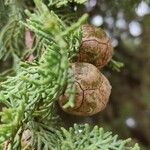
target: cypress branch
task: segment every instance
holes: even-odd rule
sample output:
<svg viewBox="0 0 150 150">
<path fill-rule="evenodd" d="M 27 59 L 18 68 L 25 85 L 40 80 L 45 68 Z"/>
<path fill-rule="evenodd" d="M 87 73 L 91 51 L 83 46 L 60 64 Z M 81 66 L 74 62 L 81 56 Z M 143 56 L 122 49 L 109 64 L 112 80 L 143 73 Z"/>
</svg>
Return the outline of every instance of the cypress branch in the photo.
<svg viewBox="0 0 150 150">
<path fill-rule="evenodd" d="M 67 91 L 70 97 L 64 107 L 74 107 L 74 96 L 75 92 L 74 83 L 74 78 L 70 72 L 70 64 L 75 56 L 76 56 L 79 48 L 82 36 L 80 26 L 86 21 L 87 15 L 83 15 L 77 22 L 71 23 L 66 23 L 71 21 L 69 20 L 62 20 L 62 15 L 57 15 L 56 7 L 62 8 L 62 10 L 69 5 L 69 3 L 75 2 L 81 4 L 86 0 L 71 0 L 57 1 L 49 0 L 49 9 L 41 0 L 34 0 L 36 8 L 33 13 L 26 11 L 28 18 L 24 23 L 18 16 L 17 21 L 17 26 L 19 21 L 28 28 L 35 34 L 35 37 L 38 41 L 32 52 L 38 51 L 42 52 L 40 56 L 32 62 L 21 61 L 18 68 L 13 76 L 9 76 L 5 81 L 0 81 L 0 103 L 4 105 L 4 109 L 0 113 L 2 124 L 0 124 L 0 148 L 2 149 L 6 142 L 7 144 L 7 150 L 27 149 L 50 150 L 50 149 L 57 150 L 78 150 L 82 149 L 89 150 L 87 149 L 96 150 L 98 149 L 105 150 L 109 149 L 114 150 L 140 150 L 137 144 L 133 146 L 128 146 L 129 140 L 118 140 L 116 136 L 112 136 L 112 133 L 103 131 L 105 130 L 96 126 L 93 128 L 88 125 L 75 125 L 69 129 L 61 128 L 61 122 L 56 112 L 56 103 L 63 91 L 65 90 L 66 84 L 69 84 Z M 2 29 L 0 42 L 5 41 L 1 44 L 5 49 L 1 49 L 2 56 L 6 58 L 10 54 L 15 54 L 21 57 L 23 55 L 19 53 L 20 47 L 17 42 L 20 37 L 18 34 L 24 32 L 19 32 L 18 26 L 11 27 L 9 23 Z M 11 40 L 8 39 L 11 43 L 9 48 L 7 44 L 5 44 L 6 40 L 4 35 L 12 30 L 16 32 L 17 36 L 11 36 Z M 29 131 L 30 140 L 26 143 L 22 142 L 24 132 Z M 54 11 L 49 11 L 50 8 L 54 8 Z M 10 5 L 12 1 L 7 1 Z M 10 47 L 12 51 L 9 53 Z M 17 2 L 13 3 L 17 5 Z"/>
<path fill-rule="evenodd" d="M 79 29 L 76 28 L 80 26 L 80 20 L 77 24 L 75 29 L 74 25 L 71 31 L 66 28 L 63 30 L 62 26 L 59 21 L 57 15 L 52 12 L 49 12 L 45 5 L 38 0 L 35 1 L 38 9 L 38 13 L 30 16 L 30 20 L 28 20 L 26 26 L 27 26 L 38 34 L 42 35 L 45 40 L 43 44 L 44 44 L 43 54 L 39 61 L 34 63 L 21 63 L 20 68 L 17 73 L 15 77 L 9 77 L 6 81 L 1 83 L 0 88 L 1 88 L 0 97 L 0 102 L 6 105 L 6 107 L 1 114 L 3 123 L 0 127 L 0 142 L 2 145 L 5 140 L 10 139 L 11 143 L 11 150 L 21 146 L 18 144 L 14 144 L 19 140 L 20 142 L 21 138 L 18 132 L 23 130 L 28 123 L 32 121 L 34 125 L 34 119 L 40 117 L 39 122 L 45 120 L 49 121 L 51 116 L 53 104 L 58 98 L 64 89 L 66 83 L 67 83 L 69 72 L 68 74 L 69 62 L 69 52 L 73 49 L 77 49 L 79 45 L 79 41 L 81 34 Z M 74 35 L 75 39 L 78 44 L 73 45 L 73 40 L 71 48 L 66 42 L 70 42 L 69 37 Z M 65 30 L 70 31 L 63 36 L 64 30 Z M 72 102 L 68 101 L 69 105 L 73 105 L 73 101 Z M 69 92 L 72 94 L 75 92 Z"/>
<path fill-rule="evenodd" d="M 65 128 L 61 128 L 61 130 L 57 131 L 58 139 L 58 144 L 57 144 L 60 150 L 95 150 L 129 150 L 127 149 L 134 150 L 140 150 L 139 146 L 136 144 L 133 146 L 129 146 L 129 143 L 131 139 L 123 140 L 118 139 L 118 136 L 116 135 L 112 135 L 112 133 L 110 132 L 105 132 L 103 128 L 100 128 L 97 126 L 92 127 L 87 124 L 83 125 L 79 125 L 75 124 L 74 127 L 70 127 L 67 131 Z"/>
<path fill-rule="evenodd" d="M 16 0 L 12 1 L 5 1 L 5 6 L 6 4 L 8 8 L 7 10 L 9 15 L 8 16 L 7 22 L 3 28 L 1 29 L 0 36 L 0 60 L 5 60 L 9 57 L 11 56 L 12 57 L 16 55 L 20 57 L 21 57 L 23 51 L 25 47 L 24 44 L 24 27 L 19 24 L 19 21 L 24 19 L 24 11 L 23 13 L 25 6 L 24 1 L 19 1 Z"/>
</svg>

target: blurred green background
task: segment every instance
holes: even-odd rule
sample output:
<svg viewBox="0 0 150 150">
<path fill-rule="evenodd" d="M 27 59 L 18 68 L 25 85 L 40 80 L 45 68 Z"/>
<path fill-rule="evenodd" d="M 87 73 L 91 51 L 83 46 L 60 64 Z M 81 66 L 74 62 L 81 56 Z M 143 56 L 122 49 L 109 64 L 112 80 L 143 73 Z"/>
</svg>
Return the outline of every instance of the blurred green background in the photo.
<svg viewBox="0 0 150 150">
<path fill-rule="evenodd" d="M 107 75 L 112 85 L 112 92 L 109 104 L 104 112 L 96 115 L 95 119 L 99 119 L 97 121 L 104 126 L 111 129 L 122 137 L 132 137 L 135 141 L 140 143 L 144 147 L 140 149 L 150 150 L 150 1 L 132 0 L 133 1 L 119 0 L 90 0 L 86 5 L 86 10 L 90 15 L 90 23 L 96 26 L 104 28 L 112 39 L 114 50 L 114 60 L 120 61 L 124 63 L 124 67 L 122 68 L 120 72 L 110 70 L 106 68 L 104 71 L 105 75 Z"/>
</svg>

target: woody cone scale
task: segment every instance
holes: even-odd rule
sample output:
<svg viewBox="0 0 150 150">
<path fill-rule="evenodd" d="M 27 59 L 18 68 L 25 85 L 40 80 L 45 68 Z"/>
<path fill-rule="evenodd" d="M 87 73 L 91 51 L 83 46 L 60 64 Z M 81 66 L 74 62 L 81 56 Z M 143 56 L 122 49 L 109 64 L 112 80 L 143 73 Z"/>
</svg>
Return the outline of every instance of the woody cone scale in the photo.
<svg viewBox="0 0 150 150">
<path fill-rule="evenodd" d="M 71 64 L 71 69 L 73 73 L 75 80 L 74 84 L 75 84 L 76 89 L 75 98 L 75 106 L 72 108 L 65 108 L 63 107 L 67 101 L 69 97 L 65 91 L 60 97 L 59 102 L 60 107 L 67 113 L 74 115 L 83 116 L 91 116 L 103 110 L 106 106 L 108 102 L 111 92 L 111 86 L 108 80 L 99 70 L 100 69 L 107 65 L 107 64 L 111 59 L 113 54 L 113 50 L 110 38 L 107 35 L 103 30 L 90 25 L 83 25 L 82 28 L 83 35 L 81 44 L 79 50 L 79 55 L 77 61 L 77 62 Z"/>
</svg>

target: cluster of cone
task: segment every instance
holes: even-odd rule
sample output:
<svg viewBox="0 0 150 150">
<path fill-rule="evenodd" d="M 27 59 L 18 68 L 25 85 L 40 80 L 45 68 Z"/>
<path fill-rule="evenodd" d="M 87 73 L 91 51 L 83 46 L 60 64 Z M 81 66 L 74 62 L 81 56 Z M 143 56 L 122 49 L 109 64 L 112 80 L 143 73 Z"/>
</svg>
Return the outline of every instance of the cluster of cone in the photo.
<svg viewBox="0 0 150 150">
<path fill-rule="evenodd" d="M 108 80 L 108 79 L 98 70 L 104 67 L 110 60 L 112 56 L 113 51 L 110 40 L 106 34 L 102 29 L 97 28 L 90 25 L 84 25 L 83 27 L 82 25 L 83 36 L 81 44 L 79 51 L 79 55 L 77 59 L 77 62 L 73 63 L 72 64 L 71 68 L 75 78 L 75 85 L 76 89 L 75 100 L 75 106 L 72 108 L 66 108 L 66 109 L 63 107 L 69 97 L 65 91 L 61 97 L 60 96 L 59 103 L 60 107 L 66 112 L 70 114 L 81 116 L 90 116 L 95 114 L 103 110 L 108 102 L 111 91 L 111 86 Z M 29 130 L 25 130 L 22 137 L 21 144 L 24 148 L 24 145 L 31 145 L 30 141 L 31 133 Z M 3 150 L 7 150 L 8 149 L 9 141 L 6 141 Z"/>
<path fill-rule="evenodd" d="M 90 116 L 95 114 L 103 110 L 108 102 L 111 91 L 111 86 L 108 80 L 99 70 L 105 66 L 110 61 L 113 54 L 113 49 L 111 43 L 111 41 L 107 35 L 102 29 L 94 27 L 95 26 L 89 25 L 83 25 L 82 28 L 83 35 L 82 40 L 79 51 L 79 55 L 77 59 L 77 62 L 73 63 L 72 62 L 71 68 L 75 78 L 75 85 L 76 89 L 75 100 L 75 106 L 72 108 L 65 108 L 63 107 L 66 102 L 67 102 L 68 96 L 67 92 L 64 92 L 62 96 L 60 97 L 59 102 L 60 107 L 66 112 L 70 114 L 81 116 Z"/>
</svg>

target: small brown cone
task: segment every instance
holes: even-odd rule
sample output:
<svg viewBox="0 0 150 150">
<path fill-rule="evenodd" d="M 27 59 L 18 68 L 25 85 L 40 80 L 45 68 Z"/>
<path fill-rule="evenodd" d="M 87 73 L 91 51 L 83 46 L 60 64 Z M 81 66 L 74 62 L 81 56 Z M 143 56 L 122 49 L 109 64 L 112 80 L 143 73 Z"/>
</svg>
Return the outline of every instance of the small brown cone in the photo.
<svg viewBox="0 0 150 150">
<path fill-rule="evenodd" d="M 72 66 L 72 70 L 74 74 L 75 78 L 76 93 L 75 98 L 75 106 L 72 108 L 70 108 L 64 109 L 63 106 L 68 98 L 68 95 L 65 93 L 60 97 L 59 102 L 60 107 L 66 112 L 70 114 L 82 116 L 90 116 L 95 114 L 103 110 L 106 106 L 107 102 L 108 102 L 111 91 L 111 86 L 109 82 L 105 76 L 93 65 L 88 63 L 73 63 Z"/>
<path fill-rule="evenodd" d="M 101 28 L 98 28 L 91 25 L 84 25 L 82 26 L 83 36 L 81 44 L 79 51 L 78 61 L 81 62 L 85 62 L 90 63 L 94 65 L 99 68 L 101 68 L 105 66 L 111 59 L 113 54 L 113 50 L 110 38 L 107 35 Z"/>
</svg>

